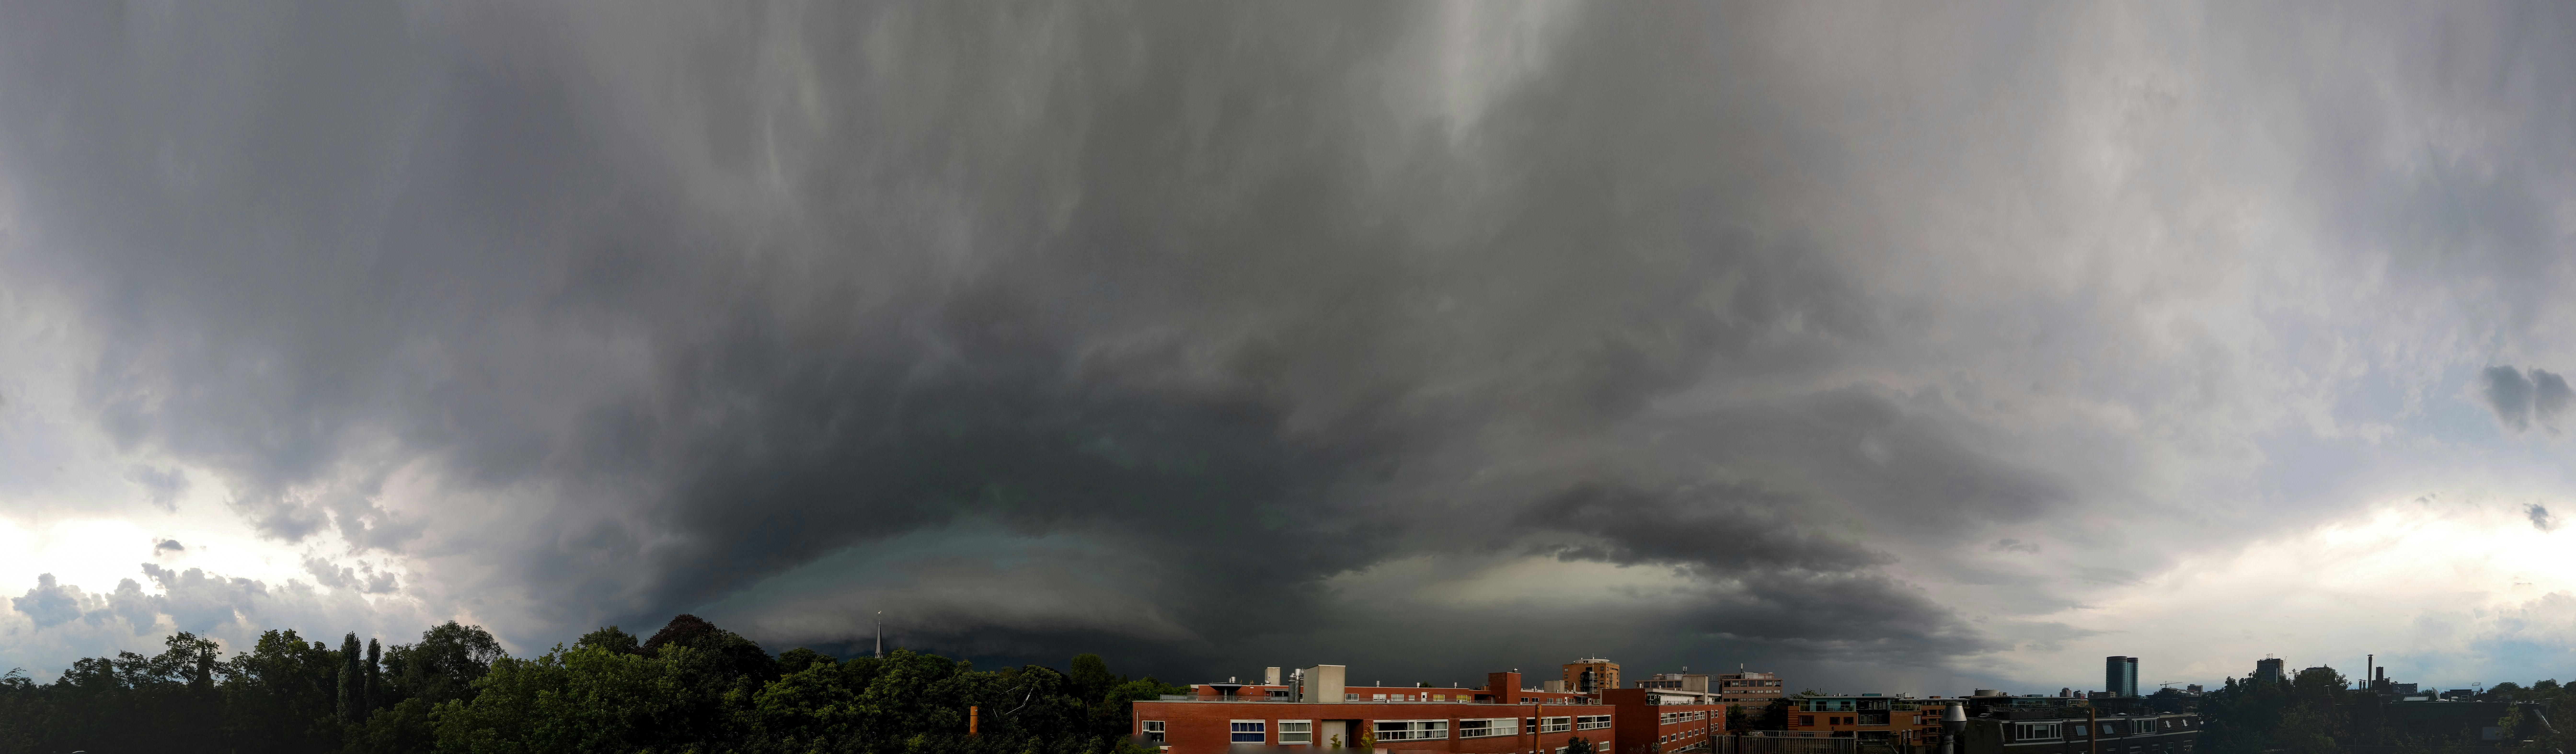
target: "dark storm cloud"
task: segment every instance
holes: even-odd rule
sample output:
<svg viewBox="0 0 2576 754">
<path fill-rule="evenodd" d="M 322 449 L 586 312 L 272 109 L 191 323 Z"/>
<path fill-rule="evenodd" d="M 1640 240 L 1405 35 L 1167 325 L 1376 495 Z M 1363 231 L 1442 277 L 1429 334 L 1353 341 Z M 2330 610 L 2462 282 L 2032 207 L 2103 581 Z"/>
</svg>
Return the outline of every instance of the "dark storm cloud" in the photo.
<svg viewBox="0 0 2576 754">
<path fill-rule="evenodd" d="M 1562 15 L 1532 59 L 1473 60 L 1439 76 L 1443 17 L 1428 6 L 750 6 L 703 8 L 505 4 L 123 7 L 80 3 L 0 10 L 0 161 L 22 204 L 16 265 L 76 293 L 100 343 L 84 398 L 117 441 L 220 472 L 239 514 L 280 541 L 335 534 L 354 548 L 458 565 L 432 597 L 512 604 L 527 617 L 504 633 L 532 640 L 614 619 L 644 625 L 853 550 L 962 530 L 1075 538 L 1140 559 L 1114 580 L 1077 578 L 1084 560 L 922 566 L 915 635 L 974 652 L 1058 655 L 1103 641 L 1221 655 L 1228 631 L 1312 612 L 1319 580 L 1413 553 L 1475 552 L 1497 541 L 1562 558 L 1682 568 L 1711 589 L 1666 624 L 1725 641 L 1963 654 L 1991 646 L 1964 621 L 1883 570 L 1894 557 L 1847 532 L 1851 521 L 1896 520 L 1934 535 L 2043 515 L 2077 494 L 2052 474 L 1998 453 L 1961 408 L 1837 374 L 1859 351 L 1916 341 L 1934 327 L 1855 280 L 1871 257 L 1769 216 L 1786 191 L 1765 176 L 1831 146 L 1795 121 L 1744 30 L 1725 33 L 1706 9 L 1588 8 Z M 183 630 L 253 614 L 266 585 L 146 566 Z M 993 586 L 1048 571 L 1064 604 L 1140 600 L 1160 612 L 1143 623 L 1014 612 Z M 306 565 L 326 587 L 390 592 L 395 581 L 316 558 Z M 1759 387 L 1754 397 L 1658 408 L 1706 385 Z M 391 478 L 427 475 L 428 508 L 391 505 Z M 1002 559 L 1005 541 L 963 553 Z"/>
<path fill-rule="evenodd" d="M 2576 393 L 2562 376 L 2537 368 L 2522 371 L 2508 365 L 2488 367 L 2480 373 L 2479 392 L 2501 423 L 2517 432 L 2529 429 L 2534 422 L 2554 432 L 2571 403 L 2576 401 Z"/>
<path fill-rule="evenodd" d="M 2549 511 L 2543 506 L 2536 504 L 2528 504 L 2525 508 L 2525 514 L 2535 528 L 2544 532 L 2553 530 L 2556 525 Z"/>
<path fill-rule="evenodd" d="M 1739 487 L 1693 488 L 1656 493 L 1587 483 L 1554 495 L 1521 514 L 1521 526 L 1583 533 L 1599 537 L 1602 544 L 1566 544 L 1550 548 L 1560 558 L 1601 560 L 1623 564 L 1647 562 L 1699 564 L 1725 573 L 1753 569 L 1789 569 L 1841 573 L 1890 561 L 1853 541 L 1839 541 L 1823 528 L 1801 528 L 1782 518 L 1802 501 L 1794 497 Z"/>
</svg>

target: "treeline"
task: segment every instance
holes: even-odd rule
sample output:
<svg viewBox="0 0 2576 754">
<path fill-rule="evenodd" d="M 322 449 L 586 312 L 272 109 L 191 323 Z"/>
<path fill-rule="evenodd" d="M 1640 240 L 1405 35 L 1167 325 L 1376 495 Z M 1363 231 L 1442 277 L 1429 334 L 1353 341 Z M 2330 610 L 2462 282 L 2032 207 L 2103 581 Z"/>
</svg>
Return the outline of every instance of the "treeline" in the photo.
<svg viewBox="0 0 2576 754">
<path fill-rule="evenodd" d="M 2548 679 L 2526 687 L 2510 682 L 2499 684 L 2478 697 L 2478 701 L 2509 704 L 2431 708 L 2431 712 L 2456 710 L 2470 714 L 2452 716 L 2448 728 L 2409 731 L 2390 718 L 2369 692 L 2346 689 L 2347 679 L 2329 669 L 2311 668 L 2288 680 L 2267 681 L 2252 677 L 2231 680 L 2202 699 L 2204 749 L 2219 754 L 2325 754 L 2329 752 L 2387 752 L 2391 754 L 2537 754 L 2576 751 L 2576 726 L 2558 730 L 2536 715 L 2525 715 L 2525 704 L 2551 711 L 2576 710 L 2576 690 Z M 2484 740 L 2485 728 L 2502 728 L 2501 740 Z"/>
<path fill-rule="evenodd" d="M 79 659 L 52 684 L 35 684 L 19 670 L 0 677 L 0 753 L 171 751 L 385 754 L 571 752 L 799 752 L 1040 752 L 1054 754 L 1140 751 L 1128 740 L 1130 704 L 1187 688 L 1113 675 L 1098 655 L 1078 655 L 1065 671 L 1034 665 L 979 672 L 968 663 L 898 649 L 886 657 L 840 660 L 800 647 L 772 657 L 758 643 L 684 614 L 647 639 L 608 626 L 535 658 L 510 658 L 487 631 L 451 621 L 424 632 L 419 642 L 387 646 L 349 634 L 336 647 L 286 631 L 266 631 L 254 646 L 225 659 L 217 642 L 184 632 L 168 637 L 162 654 Z M 976 736 L 968 736 L 969 706 L 979 708 Z"/>
</svg>

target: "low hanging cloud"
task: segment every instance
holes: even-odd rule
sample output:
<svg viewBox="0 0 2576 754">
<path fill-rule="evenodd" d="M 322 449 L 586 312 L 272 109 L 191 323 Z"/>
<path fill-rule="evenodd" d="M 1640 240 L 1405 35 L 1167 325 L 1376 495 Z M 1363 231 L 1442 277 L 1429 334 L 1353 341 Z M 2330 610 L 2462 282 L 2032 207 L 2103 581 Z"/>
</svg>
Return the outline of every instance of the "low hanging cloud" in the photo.
<svg viewBox="0 0 2576 754">
<path fill-rule="evenodd" d="M 2522 370 L 2507 365 L 2489 367 L 2480 372 L 2479 392 L 2502 425 L 2516 432 L 2528 431 L 2535 424 L 2553 434 L 2560 430 L 2560 421 L 2571 404 L 2576 404 L 2576 393 L 2562 376 L 2537 368 Z"/>
</svg>

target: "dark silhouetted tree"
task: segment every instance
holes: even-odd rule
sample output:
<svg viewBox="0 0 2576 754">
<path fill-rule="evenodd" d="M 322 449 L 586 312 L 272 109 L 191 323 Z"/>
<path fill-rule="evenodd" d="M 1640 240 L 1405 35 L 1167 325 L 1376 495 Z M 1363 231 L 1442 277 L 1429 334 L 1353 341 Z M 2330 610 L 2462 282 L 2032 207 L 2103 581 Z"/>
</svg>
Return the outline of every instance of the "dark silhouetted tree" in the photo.
<svg viewBox="0 0 2576 754">
<path fill-rule="evenodd" d="M 615 626 L 604 626 L 580 637 L 574 645 L 578 647 L 594 647 L 612 652 L 628 654 L 643 654 L 636 637 Z"/>
</svg>

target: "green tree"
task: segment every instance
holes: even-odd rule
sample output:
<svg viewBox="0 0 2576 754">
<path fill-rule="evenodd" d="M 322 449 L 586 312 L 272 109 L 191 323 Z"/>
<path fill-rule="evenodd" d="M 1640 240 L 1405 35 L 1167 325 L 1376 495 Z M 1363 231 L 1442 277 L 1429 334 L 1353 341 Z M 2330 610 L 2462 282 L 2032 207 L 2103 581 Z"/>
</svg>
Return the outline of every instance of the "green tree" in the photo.
<svg viewBox="0 0 2576 754">
<path fill-rule="evenodd" d="M 382 646 L 376 638 L 369 638 L 366 647 L 367 654 L 364 663 L 365 681 L 364 685 L 368 700 L 369 711 L 385 706 L 385 690 L 381 671 L 383 652 Z"/>
<path fill-rule="evenodd" d="M 345 635 L 340 652 L 342 662 L 336 681 L 335 711 L 338 722 L 343 725 L 362 720 L 368 708 L 365 687 L 366 674 L 363 666 L 362 646 L 352 631 Z"/>
<path fill-rule="evenodd" d="M 803 646 L 780 653 L 777 663 L 781 673 L 791 673 L 819 662 L 838 662 L 833 658 Z"/>
<path fill-rule="evenodd" d="M 579 638 L 575 643 L 575 647 L 594 647 L 613 652 L 638 654 L 642 651 L 637 638 L 616 626 L 604 626 Z"/>
<path fill-rule="evenodd" d="M 740 651 L 749 641 L 692 618 L 658 642 L 618 641 L 623 632 L 594 632 L 533 659 L 508 658 L 487 631 L 451 622 L 430 628 L 416 644 L 362 646 L 348 633 L 337 649 L 286 630 L 271 631 L 227 661 L 214 643 L 182 632 L 161 655 L 79 659 L 54 684 L 33 684 L 20 671 L 0 675 L 0 753 L 67 751 L 188 751 L 398 754 L 568 751 L 763 754 L 834 752 L 964 752 L 971 754 L 1152 754 L 1128 741 L 1125 703 L 1186 689 L 1112 675 L 1095 656 L 1070 664 L 1081 676 L 1034 664 L 980 672 L 970 664 L 898 649 L 891 657 L 842 661 L 802 648 L 753 664 Z M 981 708 L 980 736 L 966 736 L 966 709 Z M 789 670 L 764 684 L 755 675 L 768 663 Z M 1120 718 L 1111 726 L 1101 716 L 1113 708 Z"/>
<path fill-rule="evenodd" d="M 751 678 L 755 688 L 779 677 L 780 673 L 775 660 L 756 643 L 735 633 L 720 628 L 694 615 L 682 614 L 673 618 L 666 626 L 642 644 L 639 650 L 649 655 L 671 646 L 686 646 L 706 655 L 705 661 L 709 662 L 729 679 Z"/>
<path fill-rule="evenodd" d="M 1075 655 L 1068 664 L 1067 674 L 1073 683 L 1078 697 L 1086 699 L 1100 699 L 1114 686 L 1125 680 L 1111 674 L 1104 660 L 1097 654 L 1084 653 Z"/>
<path fill-rule="evenodd" d="M 237 752 L 285 752 L 325 750 L 336 747 L 341 731 L 336 714 L 336 692 L 342 657 L 320 642 L 306 642 L 292 630 L 265 631 L 250 650 L 234 657 L 222 672 L 223 732 Z"/>
<path fill-rule="evenodd" d="M 487 672 L 490 664 L 504 654 L 495 638 L 479 626 L 465 626 L 451 620 L 424 632 L 420 642 L 410 645 L 396 645 L 387 651 L 386 663 L 394 694 L 399 698 L 420 698 L 434 706 L 452 700 L 468 698 L 474 693 L 473 682 Z"/>
</svg>

